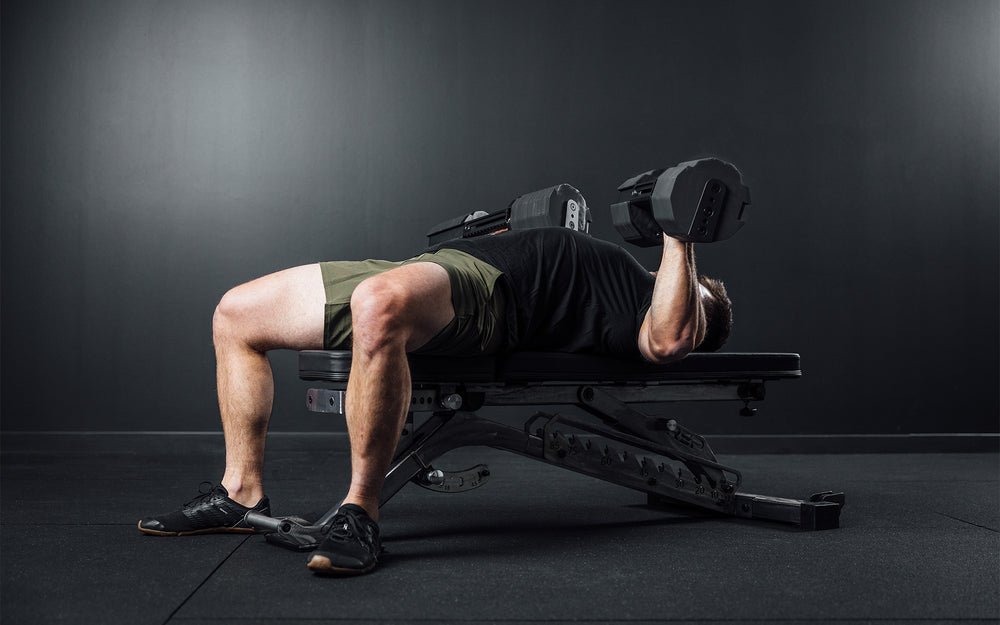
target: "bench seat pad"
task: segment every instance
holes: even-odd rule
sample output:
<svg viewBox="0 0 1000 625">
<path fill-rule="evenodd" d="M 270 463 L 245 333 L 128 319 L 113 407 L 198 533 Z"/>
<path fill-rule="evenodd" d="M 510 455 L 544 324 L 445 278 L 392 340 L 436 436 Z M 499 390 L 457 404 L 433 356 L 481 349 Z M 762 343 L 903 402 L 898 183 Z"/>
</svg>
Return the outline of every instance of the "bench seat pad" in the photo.
<svg viewBox="0 0 1000 625">
<path fill-rule="evenodd" d="M 463 358 L 410 355 L 412 382 L 417 383 L 500 383 L 506 384 L 572 382 L 599 383 L 639 383 L 696 380 L 724 381 L 729 380 L 794 378 L 801 375 L 799 354 L 790 353 L 693 353 L 681 360 L 664 365 L 622 360 L 591 355 L 550 352 L 519 352 L 504 356 Z M 345 350 L 307 350 L 299 352 L 299 374 L 301 379 L 313 381 L 346 382 L 350 371 L 352 352 Z"/>
</svg>

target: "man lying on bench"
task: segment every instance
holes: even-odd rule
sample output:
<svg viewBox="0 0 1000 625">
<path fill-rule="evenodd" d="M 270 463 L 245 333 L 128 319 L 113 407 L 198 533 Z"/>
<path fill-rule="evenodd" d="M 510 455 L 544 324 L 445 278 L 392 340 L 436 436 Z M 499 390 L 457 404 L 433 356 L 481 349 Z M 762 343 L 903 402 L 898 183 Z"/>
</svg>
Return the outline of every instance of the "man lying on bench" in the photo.
<svg viewBox="0 0 1000 625">
<path fill-rule="evenodd" d="M 659 233 L 662 255 L 658 271 L 649 273 L 623 248 L 566 227 L 514 229 L 490 236 L 445 241 L 406 261 L 394 262 L 371 260 L 322 263 L 283 270 L 229 290 L 219 303 L 213 321 L 219 403 L 225 438 L 226 466 L 220 483 L 173 512 L 141 520 L 138 528 L 151 535 L 174 536 L 215 532 L 252 532 L 243 519 L 248 511 L 270 514 L 261 479 L 265 440 L 273 400 L 273 381 L 267 351 L 275 349 L 351 349 L 353 356 L 346 396 L 346 416 L 351 448 L 352 474 L 348 493 L 323 542 L 309 557 L 308 567 L 318 573 L 365 573 L 375 567 L 381 549 L 378 525 L 380 494 L 410 406 L 411 384 L 407 353 L 467 357 L 529 350 L 586 353 L 657 363 L 676 361 L 694 350 L 717 350 L 729 336 L 732 306 L 721 283 L 697 274 L 693 243 Z"/>
<path fill-rule="evenodd" d="M 353 362 L 347 396 L 347 422 L 352 451 L 352 480 L 343 511 L 351 531 L 367 538 L 364 550 L 354 536 L 335 533 L 311 556 L 310 568 L 372 569 L 379 549 L 377 521 L 380 490 L 410 404 L 410 382 L 406 353 L 471 356 L 518 350 L 585 352 L 657 362 L 675 361 L 694 349 L 718 349 L 729 335 L 730 303 L 721 284 L 696 274 L 693 245 L 665 236 L 661 263 L 655 279 L 623 248 L 562 227 L 507 232 L 490 237 L 448 242 L 416 258 L 397 263 L 379 261 L 333 262 L 288 269 L 240 286 L 225 294 L 216 311 L 213 326 L 217 358 L 219 402 L 226 442 L 226 470 L 220 484 L 181 511 L 142 520 L 138 527 L 149 534 L 174 535 L 219 531 L 250 531 L 241 522 L 248 509 L 269 513 L 262 483 L 263 452 L 274 386 L 266 353 L 270 349 L 353 349 Z"/>
</svg>

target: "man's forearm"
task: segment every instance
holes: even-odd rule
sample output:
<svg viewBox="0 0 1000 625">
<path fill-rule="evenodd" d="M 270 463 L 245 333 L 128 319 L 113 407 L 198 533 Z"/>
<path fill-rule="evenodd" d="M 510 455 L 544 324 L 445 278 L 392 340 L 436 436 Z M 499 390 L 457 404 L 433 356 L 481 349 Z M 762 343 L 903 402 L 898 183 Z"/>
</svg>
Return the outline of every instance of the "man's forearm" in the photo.
<svg viewBox="0 0 1000 625">
<path fill-rule="evenodd" d="M 654 287 L 651 304 L 640 332 L 640 348 L 646 358 L 660 362 L 679 359 L 695 348 L 702 340 L 705 330 L 705 321 L 695 263 L 693 244 L 685 243 L 664 235 L 664 248 Z"/>
</svg>

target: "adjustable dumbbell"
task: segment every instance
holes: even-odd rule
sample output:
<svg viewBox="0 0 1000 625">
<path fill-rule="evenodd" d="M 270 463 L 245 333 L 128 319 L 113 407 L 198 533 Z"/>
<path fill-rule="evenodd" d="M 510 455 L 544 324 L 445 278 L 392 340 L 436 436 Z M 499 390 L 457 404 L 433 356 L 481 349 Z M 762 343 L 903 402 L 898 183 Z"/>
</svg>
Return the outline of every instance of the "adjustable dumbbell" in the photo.
<svg viewBox="0 0 1000 625">
<path fill-rule="evenodd" d="M 749 189 L 743 183 L 742 175 L 736 167 L 729 163 L 715 158 L 706 158 L 681 163 L 672 168 L 652 170 L 631 178 L 618 187 L 619 201 L 611 206 L 613 225 L 627 242 L 644 247 L 662 244 L 662 233 L 687 242 L 712 242 L 729 238 L 744 225 L 743 215 L 750 202 Z"/>
<path fill-rule="evenodd" d="M 516 230 L 545 227 L 565 227 L 587 233 L 591 222 L 590 211 L 582 194 L 570 184 L 562 184 L 523 195 L 513 201 L 509 209 L 510 229 Z"/>
<path fill-rule="evenodd" d="M 519 196 L 506 209 L 493 212 L 479 211 L 449 220 L 433 227 L 427 234 L 430 245 L 458 238 L 471 238 L 507 230 L 522 230 L 547 227 L 565 227 L 588 234 L 592 216 L 584 198 L 578 190 L 569 184 L 561 184 Z"/>
</svg>

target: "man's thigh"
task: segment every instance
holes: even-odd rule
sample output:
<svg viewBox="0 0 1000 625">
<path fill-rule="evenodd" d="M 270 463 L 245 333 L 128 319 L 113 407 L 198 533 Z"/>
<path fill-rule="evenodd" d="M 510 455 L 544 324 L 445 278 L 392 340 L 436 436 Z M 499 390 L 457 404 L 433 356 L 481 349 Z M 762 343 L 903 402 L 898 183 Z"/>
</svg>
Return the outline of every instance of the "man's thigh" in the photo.
<svg viewBox="0 0 1000 625">
<path fill-rule="evenodd" d="M 408 275 L 414 266 L 432 264 L 444 269 L 448 277 L 445 288 L 428 289 L 426 283 L 421 287 L 428 298 L 427 308 L 450 301 L 446 315 L 432 315 L 438 322 L 445 320 L 446 325 L 434 334 L 426 337 L 411 352 L 440 355 L 471 356 L 496 352 L 506 339 L 505 328 L 502 321 L 503 301 L 494 286 L 500 272 L 466 254 L 452 250 L 442 250 L 399 262 L 375 260 L 355 261 L 337 261 L 320 263 L 326 295 L 324 331 L 324 348 L 329 349 L 351 349 L 352 337 L 351 297 L 355 288 L 368 278 L 385 273 L 406 280 L 413 276 Z M 445 301 L 440 302 L 440 293 L 450 293 Z"/>
<path fill-rule="evenodd" d="M 324 294 L 321 271 L 318 263 L 291 268 L 267 275 L 234 288 L 226 294 L 219 306 L 219 313 L 226 319 L 235 322 L 245 340 L 259 350 L 281 349 L 319 349 L 323 344 L 323 316 Z"/>
<path fill-rule="evenodd" d="M 506 303 L 498 282 L 503 273 L 492 266 L 464 252 L 445 248 L 433 253 L 423 254 L 412 261 L 437 264 L 447 272 L 450 282 L 451 301 L 454 313 L 450 323 L 437 334 L 415 351 L 421 354 L 451 356 L 476 356 L 495 353 L 506 347 L 507 329 L 505 321 Z"/>
<path fill-rule="evenodd" d="M 405 307 L 397 311 L 408 326 L 407 350 L 412 351 L 422 346 L 446 327 L 454 316 L 451 300 L 451 283 L 447 271 L 435 263 L 419 262 L 412 259 L 399 262 L 375 260 L 355 261 L 335 261 L 321 263 L 326 299 L 324 330 L 324 346 L 329 349 L 351 349 L 356 327 L 354 314 L 364 314 L 366 303 L 382 301 L 382 297 L 403 295 L 403 299 L 397 300 Z"/>
<path fill-rule="evenodd" d="M 361 261 L 331 261 L 319 263 L 325 294 L 323 341 L 323 349 L 339 349 L 350 350 L 352 346 L 353 325 L 350 305 L 354 291 L 362 282 L 370 278 L 399 267 L 402 263 L 396 262 L 370 259 Z"/>
</svg>

